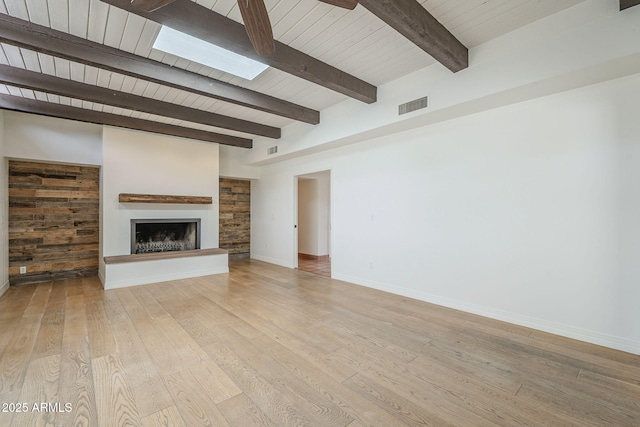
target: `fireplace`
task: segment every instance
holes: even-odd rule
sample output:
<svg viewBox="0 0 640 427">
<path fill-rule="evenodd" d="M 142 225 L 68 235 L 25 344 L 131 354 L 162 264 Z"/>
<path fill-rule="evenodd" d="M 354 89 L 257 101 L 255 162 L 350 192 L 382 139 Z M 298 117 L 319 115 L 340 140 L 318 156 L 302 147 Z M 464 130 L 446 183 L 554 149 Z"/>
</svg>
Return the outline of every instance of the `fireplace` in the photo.
<svg viewBox="0 0 640 427">
<path fill-rule="evenodd" d="M 200 249 L 200 219 L 131 219 L 131 253 L 134 254 L 158 252 L 167 252 Z"/>
</svg>

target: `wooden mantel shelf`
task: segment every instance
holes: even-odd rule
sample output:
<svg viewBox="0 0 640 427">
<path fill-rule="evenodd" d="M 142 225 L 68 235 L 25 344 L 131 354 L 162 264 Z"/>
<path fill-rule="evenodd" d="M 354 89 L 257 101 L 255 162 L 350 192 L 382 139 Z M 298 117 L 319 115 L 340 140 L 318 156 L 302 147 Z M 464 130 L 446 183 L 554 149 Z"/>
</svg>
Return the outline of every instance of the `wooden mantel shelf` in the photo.
<svg viewBox="0 0 640 427">
<path fill-rule="evenodd" d="M 212 197 L 204 196 L 187 196 L 165 195 L 137 194 L 119 193 L 119 203 L 157 203 L 180 204 L 212 204 L 213 202 Z"/>
<path fill-rule="evenodd" d="M 182 251 L 149 253 L 115 256 L 110 256 L 104 257 L 105 264 L 117 264 L 134 262 L 171 259 L 179 258 L 228 254 L 227 250 L 216 248 L 212 248 L 210 249 L 205 249 Z"/>
</svg>

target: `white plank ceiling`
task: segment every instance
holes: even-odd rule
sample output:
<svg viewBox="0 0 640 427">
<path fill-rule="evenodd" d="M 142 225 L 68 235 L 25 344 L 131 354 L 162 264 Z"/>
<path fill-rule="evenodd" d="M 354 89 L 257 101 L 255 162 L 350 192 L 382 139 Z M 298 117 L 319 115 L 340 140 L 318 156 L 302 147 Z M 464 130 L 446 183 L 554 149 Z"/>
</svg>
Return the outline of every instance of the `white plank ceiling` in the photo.
<svg viewBox="0 0 640 427">
<path fill-rule="evenodd" d="M 433 63 L 433 59 L 360 5 L 351 11 L 328 5 L 315 0 L 265 0 L 273 28 L 274 37 L 281 42 L 377 86 L 389 82 Z M 251 82 L 150 48 L 160 28 L 159 24 L 95 0 L 0 0 L 0 13 L 5 14 L 159 61 L 321 111 L 345 99 L 344 95 L 271 68 Z M 77 81 L 278 127 L 289 125 L 292 120 L 186 92 L 138 79 L 1 43 L 0 63 Z M 579 3 L 584 0 L 420 0 L 421 4 L 464 44 L 469 48 Z M 0 93 L 195 128 L 248 137 L 249 135 L 69 98 L 0 85 Z M 198 4 L 242 23 L 236 0 L 195 0 Z"/>
</svg>

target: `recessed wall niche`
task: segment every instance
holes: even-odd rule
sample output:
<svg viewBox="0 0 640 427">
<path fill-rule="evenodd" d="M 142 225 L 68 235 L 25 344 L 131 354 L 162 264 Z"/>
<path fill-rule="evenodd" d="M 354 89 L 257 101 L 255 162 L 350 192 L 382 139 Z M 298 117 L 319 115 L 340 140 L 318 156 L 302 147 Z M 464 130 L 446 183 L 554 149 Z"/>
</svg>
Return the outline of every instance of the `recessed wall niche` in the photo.
<svg viewBox="0 0 640 427">
<path fill-rule="evenodd" d="M 98 270 L 99 238 L 99 192 L 100 169 L 96 167 L 17 161 L 9 161 L 8 185 L 9 189 L 9 281 L 13 285 L 96 275 Z M 25 272 L 21 273 L 22 266 Z"/>
<path fill-rule="evenodd" d="M 248 258 L 250 255 L 250 204 L 251 182 L 247 180 L 220 178 L 219 181 L 220 206 L 219 227 L 219 247 L 228 250 L 230 258 Z"/>
</svg>

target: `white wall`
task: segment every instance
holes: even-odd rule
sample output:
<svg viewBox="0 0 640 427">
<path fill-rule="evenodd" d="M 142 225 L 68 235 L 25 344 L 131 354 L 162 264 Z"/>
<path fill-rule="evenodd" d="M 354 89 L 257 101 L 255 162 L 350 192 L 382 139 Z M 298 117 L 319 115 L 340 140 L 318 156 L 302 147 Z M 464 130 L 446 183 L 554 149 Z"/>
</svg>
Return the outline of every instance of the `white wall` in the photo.
<svg viewBox="0 0 640 427">
<path fill-rule="evenodd" d="M 317 224 L 318 236 L 318 251 L 317 255 L 322 256 L 329 255 L 331 246 L 330 241 L 330 205 L 331 201 L 330 178 L 330 171 L 325 171 L 327 172 L 318 173 L 316 179 L 318 183 L 318 220 Z"/>
<path fill-rule="evenodd" d="M 61 119 L 9 111 L 5 111 L 5 156 L 15 159 L 31 160 L 47 162 L 56 162 L 87 165 L 102 165 L 102 126 Z"/>
<path fill-rule="evenodd" d="M 175 137 L 159 135 L 110 127 L 105 127 L 103 131 L 102 236 L 100 274 L 104 281 L 105 271 L 103 256 L 110 256 L 130 254 L 130 219 L 173 218 L 201 218 L 201 248 L 218 248 L 219 186 L 218 145 Z M 211 205 L 187 205 L 119 203 L 118 198 L 120 193 L 156 194 L 192 196 L 211 196 L 215 202 Z"/>
<path fill-rule="evenodd" d="M 252 188 L 252 257 L 291 267 L 293 262 L 294 177 L 312 171 L 332 169 L 333 277 L 640 354 L 640 286 L 640 223 L 640 120 L 640 74 L 473 115 L 264 168 Z"/>
<path fill-rule="evenodd" d="M 244 156 L 248 154 L 248 149 L 237 147 L 223 145 L 219 145 L 219 171 L 221 177 L 236 179 L 259 179 L 260 175 L 260 168 L 246 165 L 244 163 Z"/>
<path fill-rule="evenodd" d="M 4 118 L 5 112 L 0 109 L 0 297 L 4 294 L 9 287 L 8 274 L 8 215 L 7 174 L 7 161 L 4 156 Z"/>
<path fill-rule="evenodd" d="M 318 250 L 318 180 L 300 178 L 298 181 L 298 252 L 302 254 L 313 255 L 319 255 Z"/>
</svg>

